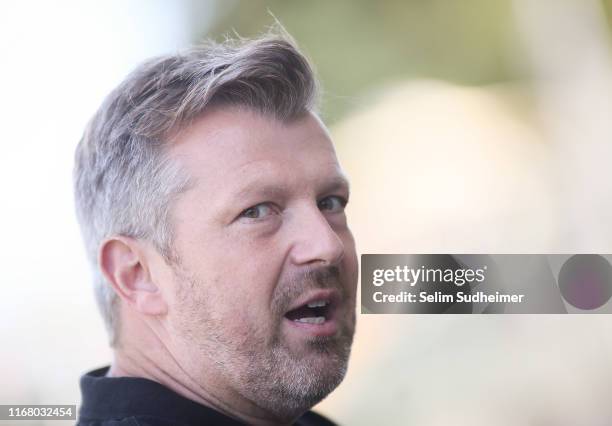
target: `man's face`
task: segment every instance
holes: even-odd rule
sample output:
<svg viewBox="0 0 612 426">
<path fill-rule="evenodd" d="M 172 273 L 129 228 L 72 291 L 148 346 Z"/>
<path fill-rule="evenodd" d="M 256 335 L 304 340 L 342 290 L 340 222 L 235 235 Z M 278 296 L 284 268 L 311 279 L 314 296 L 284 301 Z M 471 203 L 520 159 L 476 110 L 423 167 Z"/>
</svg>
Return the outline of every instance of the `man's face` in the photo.
<svg viewBox="0 0 612 426">
<path fill-rule="evenodd" d="M 227 108 L 211 111 L 176 138 L 170 152 L 185 168 L 195 182 L 194 187 L 178 198 L 173 209 L 174 250 L 180 260 L 173 270 L 176 291 L 170 303 L 169 320 L 170 334 L 190 375 L 201 383 L 213 383 L 219 398 L 237 396 L 265 410 L 288 415 L 314 405 L 338 385 L 344 376 L 355 326 L 355 301 L 357 277 L 357 260 L 354 242 L 344 211 L 349 190 L 327 133 L 318 120 L 309 114 L 294 122 L 284 123 L 244 109 Z"/>
</svg>

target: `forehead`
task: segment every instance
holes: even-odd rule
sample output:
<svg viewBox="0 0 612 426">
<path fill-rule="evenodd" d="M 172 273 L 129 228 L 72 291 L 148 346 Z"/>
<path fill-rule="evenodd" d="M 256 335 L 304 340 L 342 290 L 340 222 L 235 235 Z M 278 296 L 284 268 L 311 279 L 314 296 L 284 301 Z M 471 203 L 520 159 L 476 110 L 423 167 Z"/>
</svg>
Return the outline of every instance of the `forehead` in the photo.
<svg viewBox="0 0 612 426">
<path fill-rule="evenodd" d="M 304 184 L 322 180 L 339 180 L 343 178 L 332 143 L 326 130 L 318 118 L 310 114 L 291 122 L 285 123 L 249 110 L 234 108 L 225 108 L 208 112 L 175 138 L 169 153 L 181 163 L 197 184 L 213 185 L 217 190 L 242 185 L 254 180 L 272 181 L 280 180 L 286 185 L 293 179 Z"/>
</svg>

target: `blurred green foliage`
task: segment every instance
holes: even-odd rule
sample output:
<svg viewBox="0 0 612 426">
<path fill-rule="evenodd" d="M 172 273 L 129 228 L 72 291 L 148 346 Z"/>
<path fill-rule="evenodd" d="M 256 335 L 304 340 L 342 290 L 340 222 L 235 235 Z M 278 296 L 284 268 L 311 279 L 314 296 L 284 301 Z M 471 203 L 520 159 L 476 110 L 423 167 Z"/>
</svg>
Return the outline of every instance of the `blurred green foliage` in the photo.
<svg viewBox="0 0 612 426">
<path fill-rule="evenodd" d="M 480 85 L 521 78 L 522 51 L 514 22 L 511 0 L 333 0 L 245 0 L 223 1 L 217 3 L 221 10 L 212 31 L 198 34 L 199 38 L 207 36 L 217 37 L 235 31 L 243 37 L 255 36 L 274 22 L 273 14 L 295 38 L 302 49 L 314 63 L 324 88 L 323 113 L 328 121 L 335 121 L 347 110 L 360 103 L 358 96 L 392 81 L 414 77 L 440 79 L 470 85 Z M 605 0 L 606 10 L 611 10 L 612 0 Z"/>
</svg>

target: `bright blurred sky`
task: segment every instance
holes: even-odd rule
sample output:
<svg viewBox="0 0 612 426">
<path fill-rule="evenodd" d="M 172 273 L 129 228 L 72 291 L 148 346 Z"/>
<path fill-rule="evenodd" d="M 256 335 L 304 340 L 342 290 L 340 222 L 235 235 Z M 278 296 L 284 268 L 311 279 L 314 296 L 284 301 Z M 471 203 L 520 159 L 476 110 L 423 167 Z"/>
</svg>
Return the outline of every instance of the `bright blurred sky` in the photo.
<svg viewBox="0 0 612 426">
<path fill-rule="evenodd" d="M 173 51 L 189 44 L 191 35 L 186 1 L 140 0 L 84 1 L 35 2 L 25 1 L 3 2 L 0 14 L 0 49 L 3 59 L 0 74 L 0 105 L 2 116 L 2 142 L 0 154 L 0 190 L 2 195 L 0 260 L 2 266 L 0 316 L 3 326 L 0 333 L 5 349 L 0 354 L 4 383 L 15 383 L 14 387 L 0 391 L 0 400 L 9 403 L 8 397 L 22 398 L 36 383 L 41 396 L 54 391 L 44 386 L 58 385 L 56 378 L 74 383 L 70 386 L 76 390 L 76 377 L 62 375 L 61 368 L 71 361 L 79 363 L 69 355 L 83 345 L 95 345 L 79 338 L 91 332 L 101 348 L 106 345 L 102 325 L 95 310 L 91 283 L 73 207 L 71 176 L 74 150 L 86 124 L 105 96 L 136 64 L 151 56 Z M 54 356 L 42 357 L 40 351 L 54 352 Z M 100 353 L 100 361 L 108 356 Z"/>
</svg>

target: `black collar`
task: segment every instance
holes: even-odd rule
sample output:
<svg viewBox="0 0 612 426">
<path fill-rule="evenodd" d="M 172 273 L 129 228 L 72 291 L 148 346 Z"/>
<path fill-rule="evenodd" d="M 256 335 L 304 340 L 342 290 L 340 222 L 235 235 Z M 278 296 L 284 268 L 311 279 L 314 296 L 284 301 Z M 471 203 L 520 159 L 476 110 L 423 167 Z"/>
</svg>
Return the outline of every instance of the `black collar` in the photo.
<svg viewBox="0 0 612 426">
<path fill-rule="evenodd" d="M 151 424 L 238 426 L 242 423 L 208 407 L 197 403 L 178 394 L 158 383 L 144 378 L 124 377 L 105 377 L 110 367 L 105 367 L 92 371 L 82 376 L 80 382 L 82 394 L 82 404 L 80 408 L 78 425 L 100 424 L 105 425 L 105 420 L 109 422 L 134 417 L 145 419 Z M 309 411 L 299 418 L 296 425 L 334 425 L 325 418 L 313 412 Z"/>
</svg>

